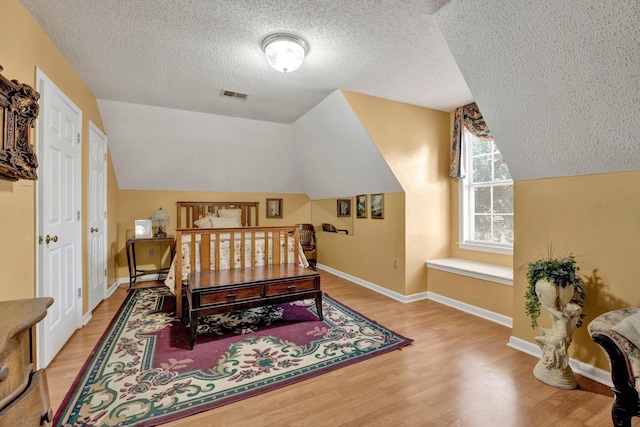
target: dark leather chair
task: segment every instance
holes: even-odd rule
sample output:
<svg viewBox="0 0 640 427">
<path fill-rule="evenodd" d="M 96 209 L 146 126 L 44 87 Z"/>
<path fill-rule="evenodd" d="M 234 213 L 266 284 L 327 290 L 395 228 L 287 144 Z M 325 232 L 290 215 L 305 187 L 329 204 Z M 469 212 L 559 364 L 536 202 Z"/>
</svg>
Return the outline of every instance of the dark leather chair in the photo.
<svg viewBox="0 0 640 427">
<path fill-rule="evenodd" d="M 306 258 L 309 263 L 309 267 L 313 270 L 317 269 L 316 268 L 317 248 L 316 249 L 315 229 L 312 224 L 297 224 L 299 231 L 300 239 L 300 243 L 303 249 Z"/>
<path fill-rule="evenodd" d="M 349 231 L 345 229 L 337 229 L 334 225 L 327 223 L 322 223 L 323 231 L 328 232 L 336 233 L 343 232 L 348 235 L 349 233 Z"/>
</svg>

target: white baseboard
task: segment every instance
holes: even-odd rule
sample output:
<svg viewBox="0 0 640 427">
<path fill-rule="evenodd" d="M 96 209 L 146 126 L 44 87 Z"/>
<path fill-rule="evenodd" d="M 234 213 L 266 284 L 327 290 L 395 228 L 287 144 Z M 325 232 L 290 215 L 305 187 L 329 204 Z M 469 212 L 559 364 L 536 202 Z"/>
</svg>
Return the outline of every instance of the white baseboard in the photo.
<svg viewBox="0 0 640 427">
<path fill-rule="evenodd" d="M 611 374 L 607 371 L 601 369 L 577 360 L 570 358 L 569 364 L 574 373 L 578 374 L 610 387 L 614 387 L 611 381 Z M 535 344 L 513 336 L 511 336 L 507 345 L 512 348 L 538 358 L 542 357 L 542 350 Z"/>
<path fill-rule="evenodd" d="M 317 264 L 317 268 L 321 269 L 344 279 L 352 282 L 403 303 L 411 302 L 423 299 L 427 299 L 427 293 L 416 294 L 408 296 L 403 295 L 362 279 L 321 264 Z"/>
<path fill-rule="evenodd" d="M 82 319 L 82 325 L 83 327 L 91 320 L 92 316 L 92 312 L 90 311 L 84 315 Z"/>
<path fill-rule="evenodd" d="M 511 328 L 512 326 L 512 318 L 480 308 L 430 292 L 423 292 L 406 296 L 367 281 L 323 265 L 318 263 L 317 267 L 328 272 L 362 286 L 401 302 L 406 303 L 427 299 L 446 305 Z"/>
<path fill-rule="evenodd" d="M 112 295 L 115 291 L 120 285 L 125 284 L 128 289 L 130 280 L 129 277 L 121 277 L 116 280 L 107 290 L 107 298 Z M 136 278 L 136 283 L 147 281 L 158 280 L 159 276 L 158 274 L 151 274 L 145 275 Z"/>
<path fill-rule="evenodd" d="M 427 292 L 429 299 L 473 315 L 493 322 L 509 328 L 513 327 L 512 318 L 495 312 L 478 307 L 447 297 L 431 292 Z"/>
<path fill-rule="evenodd" d="M 406 303 L 424 299 L 428 299 L 451 307 L 499 324 L 507 327 L 512 328 L 512 318 L 462 302 L 430 292 L 426 292 L 407 296 L 403 295 L 380 286 L 321 264 L 317 264 L 317 268 L 326 271 L 344 279 L 372 290 L 401 302 Z M 609 372 L 577 360 L 570 358 L 570 365 L 573 371 L 578 374 L 610 387 L 612 387 L 611 376 Z M 511 336 L 507 345 L 516 350 L 521 351 L 535 357 L 540 358 L 542 354 L 541 350 L 536 344 Z"/>
</svg>

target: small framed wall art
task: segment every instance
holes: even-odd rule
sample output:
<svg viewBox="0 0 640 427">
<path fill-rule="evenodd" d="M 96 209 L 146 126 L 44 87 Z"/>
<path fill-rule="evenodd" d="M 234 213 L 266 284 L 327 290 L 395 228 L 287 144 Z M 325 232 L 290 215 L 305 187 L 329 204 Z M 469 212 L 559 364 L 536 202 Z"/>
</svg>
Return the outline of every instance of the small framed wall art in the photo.
<svg viewBox="0 0 640 427">
<path fill-rule="evenodd" d="M 366 194 L 364 195 L 360 195 L 356 196 L 356 217 L 359 218 L 366 218 L 368 217 L 367 208 L 367 196 Z"/>
<path fill-rule="evenodd" d="M 266 201 L 266 218 L 283 218 L 283 199 L 272 199 L 268 198 Z"/>
<path fill-rule="evenodd" d="M 371 194 L 371 219 L 384 219 L 384 194 L 380 193 L 378 194 Z"/>
<path fill-rule="evenodd" d="M 351 215 L 351 199 L 337 199 L 337 216 L 340 217 L 350 217 Z"/>
<path fill-rule="evenodd" d="M 152 220 L 135 220 L 135 238 L 141 238 L 152 237 Z"/>
</svg>

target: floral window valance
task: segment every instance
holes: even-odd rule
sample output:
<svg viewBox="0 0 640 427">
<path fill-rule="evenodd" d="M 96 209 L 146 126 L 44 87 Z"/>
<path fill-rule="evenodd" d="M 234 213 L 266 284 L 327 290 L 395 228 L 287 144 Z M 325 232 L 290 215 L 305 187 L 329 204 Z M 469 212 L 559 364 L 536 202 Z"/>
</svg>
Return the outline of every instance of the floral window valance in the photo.
<svg viewBox="0 0 640 427">
<path fill-rule="evenodd" d="M 454 123 L 454 127 L 451 156 L 450 177 L 454 179 L 464 178 L 461 164 L 462 142 L 462 125 L 471 133 L 479 138 L 488 139 L 492 139 L 491 133 L 476 103 L 471 103 L 456 109 Z"/>
</svg>

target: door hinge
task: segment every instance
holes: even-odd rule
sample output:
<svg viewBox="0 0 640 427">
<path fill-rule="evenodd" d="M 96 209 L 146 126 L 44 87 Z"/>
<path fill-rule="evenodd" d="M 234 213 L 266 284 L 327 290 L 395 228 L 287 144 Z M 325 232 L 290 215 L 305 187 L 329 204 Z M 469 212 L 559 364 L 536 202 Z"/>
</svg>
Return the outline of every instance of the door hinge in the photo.
<svg viewBox="0 0 640 427">
<path fill-rule="evenodd" d="M 81 288 L 78 288 L 78 298 L 81 298 Z"/>
<path fill-rule="evenodd" d="M 104 274 L 105 278 L 107 275 L 107 270 L 105 267 Z"/>
<path fill-rule="evenodd" d="M 81 142 L 81 136 L 79 132 L 77 135 L 77 143 L 80 144 Z"/>
<path fill-rule="evenodd" d="M 80 221 L 80 212 L 78 209 L 77 214 L 77 220 Z"/>
</svg>

